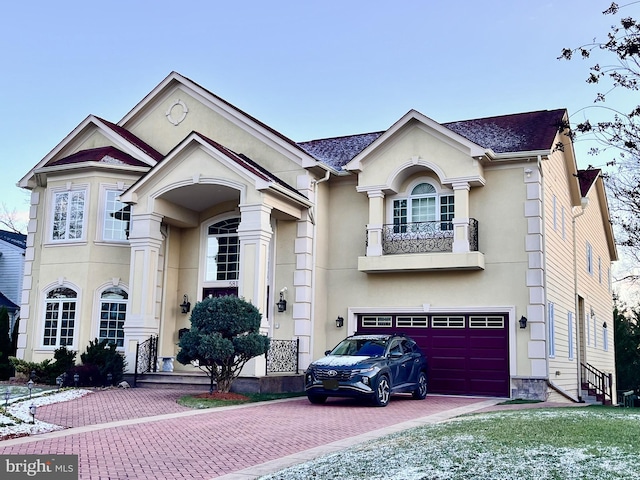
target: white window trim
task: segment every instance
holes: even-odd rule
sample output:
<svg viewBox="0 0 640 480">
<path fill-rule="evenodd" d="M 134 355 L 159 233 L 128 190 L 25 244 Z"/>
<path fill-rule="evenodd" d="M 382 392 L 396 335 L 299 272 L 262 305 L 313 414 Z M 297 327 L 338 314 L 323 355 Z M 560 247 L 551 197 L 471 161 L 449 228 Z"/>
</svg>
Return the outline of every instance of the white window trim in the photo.
<svg viewBox="0 0 640 480">
<path fill-rule="evenodd" d="M 125 322 L 126 327 L 130 314 L 130 300 L 131 302 L 130 292 L 128 286 L 122 283 L 119 279 L 116 278 L 111 281 L 98 286 L 94 292 L 93 311 L 93 318 L 98 320 L 92 322 L 91 329 L 91 339 L 99 338 L 100 322 L 100 315 L 102 298 L 101 296 L 105 289 L 115 287 L 120 288 L 126 292 L 129 297 L 127 301 L 127 306 Z M 117 351 L 125 351 L 124 346 L 122 347 L 117 347 Z"/>
<path fill-rule="evenodd" d="M 201 241 L 198 269 L 199 269 L 199 285 L 197 299 L 201 300 L 202 291 L 206 288 L 239 288 L 241 273 L 242 275 L 241 266 L 242 264 L 241 251 L 238 252 L 239 257 L 239 266 L 240 270 L 238 280 L 218 280 L 206 281 L 206 274 L 207 248 L 208 231 L 209 227 L 221 221 L 237 218 L 242 222 L 242 217 L 240 211 L 233 211 L 210 218 L 201 223 L 201 226 L 200 243 Z"/>
<path fill-rule="evenodd" d="M 127 239 L 122 240 L 106 239 L 104 229 L 106 213 L 107 192 L 115 191 L 121 194 L 129 187 L 121 182 L 117 184 L 100 184 L 100 190 L 98 212 L 97 218 L 96 239 L 96 243 L 104 243 L 120 245 L 130 245 Z"/>
<path fill-rule="evenodd" d="M 548 353 L 550 358 L 555 358 L 556 351 L 555 346 L 555 308 L 553 302 L 549 302 L 548 305 Z"/>
<path fill-rule="evenodd" d="M 388 196 L 386 200 L 386 208 L 385 223 L 389 224 L 393 224 L 394 214 L 394 202 L 398 200 L 407 200 L 407 220 L 410 224 L 412 222 L 411 215 L 411 210 L 410 199 L 412 198 L 411 193 L 416 186 L 424 183 L 429 184 L 434 187 L 435 191 L 434 195 L 437 200 L 436 211 L 436 215 L 440 217 L 440 199 L 444 196 L 454 196 L 454 190 L 449 188 L 444 187 L 437 181 L 430 177 L 420 177 L 409 183 L 404 191 L 392 196 Z M 433 222 L 439 222 L 442 221 L 438 219 Z"/>
<path fill-rule="evenodd" d="M 574 357 L 574 348 L 575 344 L 574 339 L 574 327 L 573 323 L 574 321 L 574 317 L 573 312 L 569 311 L 567 316 L 568 318 L 568 359 L 573 361 Z"/>
<path fill-rule="evenodd" d="M 75 300 L 76 302 L 76 315 L 74 329 L 73 341 L 72 345 L 66 345 L 66 349 L 78 351 L 78 334 L 80 326 L 80 312 L 82 300 L 82 290 L 76 285 L 67 281 L 60 281 L 47 285 L 41 292 L 42 300 L 40 303 L 41 311 L 38 322 L 38 337 L 39 351 L 46 352 L 52 352 L 61 347 L 58 345 L 44 345 L 44 334 L 46 310 L 46 305 L 48 301 L 47 295 L 52 289 L 64 287 L 75 291 L 77 295 Z"/>
<path fill-rule="evenodd" d="M 46 244 L 53 245 L 60 245 L 71 244 L 76 245 L 79 243 L 86 243 L 90 220 L 88 215 L 90 198 L 90 189 L 88 184 L 73 184 L 70 182 L 63 186 L 53 187 L 49 189 L 49 198 L 50 204 L 48 209 L 47 230 L 47 237 Z M 78 192 L 83 191 L 85 196 L 84 203 L 82 235 L 79 239 L 68 239 L 54 240 L 53 238 L 55 211 L 56 203 L 55 199 L 57 194 L 68 192 Z"/>
</svg>

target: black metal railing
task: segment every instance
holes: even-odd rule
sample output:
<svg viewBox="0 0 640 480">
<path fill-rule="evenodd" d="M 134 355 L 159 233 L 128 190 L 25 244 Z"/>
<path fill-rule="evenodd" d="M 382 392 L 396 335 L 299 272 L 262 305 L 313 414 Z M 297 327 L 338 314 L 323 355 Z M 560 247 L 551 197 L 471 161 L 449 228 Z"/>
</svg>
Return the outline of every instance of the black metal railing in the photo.
<svg viewBox="0 0 640 480">
<path fill-rule="evenodd" d="M 158 336 L 153 334 L 150 338 L 141 343 L 137 343 L 136 348 L 136 356 L 134 374 L 134 387 L 137 386 L 137 382 L 138 376 L 148 372 L 157 372 L 157 362 L 158 354 L 157 350 L 158 344 Z"/>
<path fill-rule="evenodd" d="M 587 389 L 589 393 L 593 392 L 598 400 L 605 404 L 613 404 L 613 393 L 612 389 L 613 383 L 613 377 L 611 373 L 606 373 L 601 371 L 589 364 L 585 364 L 581 363 L 581 375 L 583 387 Z"/>
<path fill-rule="evenodd" d="M 298 375 L 299 369 L 299 339 L 291 340 L 279 340 L 271 339 L 269 349 L 266 355 L 266 375 L 273 373 L 294 372 Z"/>
<path fill-rule="evenodd" d="M 382 231 L 382 249 L 384 255 L 437 252 L 452 252 L 454 232 L 452 223 L 445 221 L 430 221 L 428 222 L 417 222 L 398 224 L 384 224 Z M 476 219 L 469 219 L 469 242 L 471 251 L 478 251 L 478 223 Z"/>
</svg>

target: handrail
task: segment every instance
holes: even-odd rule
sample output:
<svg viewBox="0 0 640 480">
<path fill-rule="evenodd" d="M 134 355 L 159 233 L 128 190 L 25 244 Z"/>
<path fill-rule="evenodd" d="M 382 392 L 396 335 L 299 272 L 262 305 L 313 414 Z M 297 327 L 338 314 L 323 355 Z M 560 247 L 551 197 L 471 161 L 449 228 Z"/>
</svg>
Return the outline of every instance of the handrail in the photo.
<svg viewBox="0 0 640 480">
<path fill-rule="evenodd" d="M 141 343 L 136 343 L 136 356 L 134 372 L 134 387 L 137 387 L 137 380 L 138 376 L 151 371 L 156 372 L 157 370 L 157 356 L 158 336 L 152 335 L 150 338 Z"/>
<path fill-rule="evenodd" d="M 611 373 L 608 374 L 587 363 L 581 363 L 582 373 L 582 381 L 587 384 L 588 388 L 594 390 L 597 396 L 601 396 L 603 404 L 607 404 L 607 396 L 611 404 L 613 404 L 613 394 L 612 390 L 613 382 L 613 377 Z"/>
</svg>

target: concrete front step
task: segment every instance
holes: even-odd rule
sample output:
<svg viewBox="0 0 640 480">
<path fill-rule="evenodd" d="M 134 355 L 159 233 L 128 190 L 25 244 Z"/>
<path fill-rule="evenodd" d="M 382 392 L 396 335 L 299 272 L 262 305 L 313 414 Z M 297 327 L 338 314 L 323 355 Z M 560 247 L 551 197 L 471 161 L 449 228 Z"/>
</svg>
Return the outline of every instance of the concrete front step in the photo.
<svg viewBox="0 0 640 480">
<path fill-rule="evenodd" d="M 304 392 L 304 374 L 275 374 L 270 376 L 258 377 L 240 377 L 235 380 L 230 391 L 238 393 L 281 393 Z M 209 391 L 210 379 L 205 373 L 152 372 L 137 376 L 136 386 L 147 388 L 170 388 Z M 133 378 L 127 380 L 133 387 Z"/>
</svg>

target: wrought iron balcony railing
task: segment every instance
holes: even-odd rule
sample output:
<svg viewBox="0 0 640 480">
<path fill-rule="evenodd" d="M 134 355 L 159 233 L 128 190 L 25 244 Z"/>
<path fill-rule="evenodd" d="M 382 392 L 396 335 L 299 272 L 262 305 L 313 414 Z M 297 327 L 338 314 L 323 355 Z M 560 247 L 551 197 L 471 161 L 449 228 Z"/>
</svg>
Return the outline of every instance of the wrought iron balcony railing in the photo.
<svg viewBox="0 0 640 480">
<path fill-rule="evenodd" d="M 384 255 L 397 254 L 424 253 L 435 252 L 451 252 L 454 238 L 453 226 L 451 222 L 441 221 L 432 221 L 428 222 L 417 222 L 401 224 L 389 224 L 383 225 L 382 236 L 382 250 Z M 469 242 L 471 251 L 478 251 L 478 223 L 476 219 L 469 219 Z"/>
</svg>

